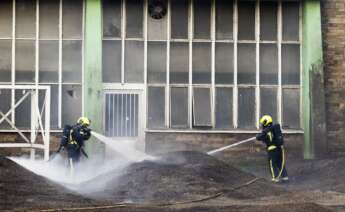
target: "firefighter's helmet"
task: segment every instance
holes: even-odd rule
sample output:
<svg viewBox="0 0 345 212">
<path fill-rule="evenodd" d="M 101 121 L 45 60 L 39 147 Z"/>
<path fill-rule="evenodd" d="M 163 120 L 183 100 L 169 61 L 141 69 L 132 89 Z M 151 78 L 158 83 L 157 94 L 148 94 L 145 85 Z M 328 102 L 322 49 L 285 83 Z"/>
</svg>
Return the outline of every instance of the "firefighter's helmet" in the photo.
<svg viewBox="0 0 345 212">
<path fill-rule="evenodd" d="M 259 121 L 260 124 L 265 127 L 273 123 L 273 120 L 271 116 L 269 115 L 265 115 L 261 117 Z"/>
<path fill-rule="evenodd" d="M 79 124 L 83 126 L 89 127 L 87 126 L 89 126 L 91 122 L 90 119 L 89 119 L 86 117 L 80 117 L 77 122 Z"/>
</svg>

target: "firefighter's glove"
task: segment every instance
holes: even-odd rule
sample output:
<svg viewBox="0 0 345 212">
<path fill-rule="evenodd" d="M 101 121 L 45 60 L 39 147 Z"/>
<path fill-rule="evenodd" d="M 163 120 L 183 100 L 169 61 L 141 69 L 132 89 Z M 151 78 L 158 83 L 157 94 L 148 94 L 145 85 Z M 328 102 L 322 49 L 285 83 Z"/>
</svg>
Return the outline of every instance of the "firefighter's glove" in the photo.
<svg viewBox="0 0 345 212">
<path fill-rule="evenodd" d="M 263 141 L 263 140 L 266 135 L 266 134 L 263 130 L 263 132 L 256 134 L 256 140 Z"/>
<path fill-rule="evenodd" d="M 91 136 L 91 129 L 89 128 L 83 128 L 83 131 L 84 135 L 83 136 L 84 140 L 88 140 Z"/>
</svg>

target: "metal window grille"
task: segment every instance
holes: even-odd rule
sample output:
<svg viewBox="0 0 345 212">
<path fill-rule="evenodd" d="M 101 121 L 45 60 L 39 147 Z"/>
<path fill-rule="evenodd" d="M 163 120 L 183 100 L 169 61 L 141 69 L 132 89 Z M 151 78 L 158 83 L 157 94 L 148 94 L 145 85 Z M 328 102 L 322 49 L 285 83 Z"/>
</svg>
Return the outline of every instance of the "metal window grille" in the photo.
<svg viewBox="0 0 345 212">
<path fill-rule="evenodd" d="M 117 93 L 106 93 L 105 96 L 105 113 L 104 117 L 105 121 L 105 132 L 107 136 L 112 137 L 138 137 L 138 120 L 139 116 L 138 112 L 139 112 L 138 108 L 139 104 L 139 94 Z"/>
</svg>

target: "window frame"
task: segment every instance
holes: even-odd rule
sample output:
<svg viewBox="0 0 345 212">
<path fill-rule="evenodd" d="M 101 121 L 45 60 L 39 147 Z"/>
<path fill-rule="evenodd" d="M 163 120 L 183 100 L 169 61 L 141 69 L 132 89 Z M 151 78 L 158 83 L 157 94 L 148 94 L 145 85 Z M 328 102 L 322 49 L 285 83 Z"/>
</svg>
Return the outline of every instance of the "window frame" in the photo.
<svg viewBox="0 0 345 212">
<path fill-rule="evenodd" d="M 277 15 L 277 37 L 273 40 L 260 40 L 260 5 L 265 3 L 258 0 L 255 1 L 255 40 L 238 40 L 238 6 L 239 0 L 233 0 L 233 33 L 232 39 L 216 39 L 216 0 L 211 0 L 211 15 L 210 17 L 211 29 L 210 39 L 194 39 L 194 15 L 193 6 L 196 0 L 190 0 L 188 7 L 188 37 L 184 39 L 175 39 L 171 37 L 171 6 L 172 0 L 167 0 L 167 39 L 158 41 L 166 42 L 167 46 L 166 65 L 166 82 L 156 83 L 148 83 L 147 78 L 147 43 L 152 40 L 148 39 L 147 25 L 148 13 L 147 15 L 148 0 L 144 0 L 144 15 L 143 19 L 144 23 L 143 35 L 143 39 L 133 39 L 144 41 L 144 84 L 127 83 L 122 79 L 121 83 L 104 83 L 104 88 L 120 88 L 124 89 L 130 87 L 134 89 L 141 88 L 146 92 L 150 86 L 160 86 L 165 87 L 166 94 L 165 103 L 166 112 L 165 117 L 165 129 L 159 130 L 146 128 L 147 132 L 153 131 L 164 132 L 170 131 L 171 132 L 222 132 L 226 133 L 237 132 L 256 132 L 259 128 L 259 122 L 254 122 L 255 129 L 242 129 L 238 128 L 238 88 L 254 87 L 255 93 L 255 117 L 257 121 L 261 115 L 260 112 L 260 90 L 263 88 L 277 88 L 277 114 L 277 123 L 283 123 L 282 98 L 282 90 L 288 88 L 298 89 L 301 97 L 303 80 L 302 75 L 302 54 L 300 54 L 300 81 L 298 85 L 282 85 L 281 56 L 281 48 L 282 44 L 298 44 L 300 47 L 300 52 L 302 52 L 302 4 L 299 3 L 299 41 L 286 41 L 282 40 L 282 10 L 283 2 L 278 0 L 276 9 Z M 197 86 L 205 86 L 210 88 L 211 104 L 211 117 L 212 129 L 200 130 L 193 128 L 193 88 Z M 211 83 L 207 84 L 193 84 L 193 42 L 211 42 Z M 172 87 L 187 87 L 188 91 L 188 116 L 189 126 L 184 129 L 175 129 L 171 128 L 170 105 L 170 91 Z M 170 83 L 170 47 L 172 42 L 183 42 L 188 43 L 188 73 L 189 79 L 187 83 Z M 233 46 L 233 84 L 219 84 L 215 82 L 215 47 L 216 43 L 231 43 Z M 260 44 L 276 44 L 278 55 L 278 79 L 276 84 L 260 84 Z M 216 126 L 215 120 L 216 88 L 226 88 L 231 86 L 232 90 L 233 129 L 219 130 Z M 237 67 L 238 53 L 238 43 L 255 44 L 255 61 L 256 65 L 255 74 L 255 83 L 249 84 L 238 84 L 238 71 Z M 285 132 L 299 133 L 303 133 L 303 129 L 284 129 Z M 122 34 L 125 34 L 124 29 L 125 20 L 122 17 Z M 302 98 L 300 98 L 300 112 L 302 109 Z M 125 4 L 122 4 L 122 10 L 125 11 Z M 125 73 L 122 67 L 122 76 Z M 302 115 L 299 120 L 302 124 Z M 124 37 L 118 39 L 124 41 Z M 147 109 L 147 97 L 145 105 Z M 147 126 L 147 120 L 145 120 Z"/>
<path fill-rule="evenodd" d="M 301 30 L 302 22 L 301 16 L 302 12 L 302 6 L 300 2 L 299 27 L 299 41 L 282 41 L 282 8 L 283 4 L 281 1 L 277 2 L 277 38 L 274 40 L 260 40 L 260 6 L 262 2 L 256 1 L 255 6 L 255 40 L 238 40 L 238 0 L 233 0 L 233 38 L 226 40 L 222 39 L 216 40 L 216 0 L 211 0 L 211 36 L 210 40 L 204 39 L 194 39 L 193 26 L 194 21 L 193 6 L 196 0 L 189 2 L 188 36 L 188 40 L 184 39 L 171 39 L 170 28 L 170 20 L 168 17 L 168 37 L 167 42 L 169 46 L 170 42 L 179 41 L 184 41 L 189 43 L 189 82 L 186 84 L 170 84 L 168 76 L 166 85 L 167 95 L 170 95 L 169 88 L 177 86 L 188 87 L 189 91 L 188 101 L 189 105 L 189 128 L 179 131 L 201 131 L 193 127 L 193 89 L 196 87 L 206 87 L 210 88 L 211 104 L 211 117 L 212 129 L 202 130 L 204 132 L 236 132 L 240 131 L 249 132 L 259 130 L 259 122 L 254 122 L 256 129 L 242 129 L 238 128 L 238 89 L 252 87 L 255 91 L 255 117 L 257 121 L 262 114 L 260 111 L 260 90 L 263 88 L 273 88 L 277 89 L 277 122 L 283 123 L 282 98 L 282 90 L 288 88 L 298 89 L 301 95 L 302 71 L 302 54 L 300 57 L 300 83 L 297 85 L 282 85 L 281 72 L 281 48 L 282 44 L 296 44 L 300 45 L 300 52 L 302 43 L 302 34 Z M 234 53 L 234 79 L 232 84 L 215 84 L 215 43 L 233 43 Z M 192 48 L 193 42 L 211 42 L 211 84 L 193 84 L 193 68 L 192 64 L 193 56 L 193 50 Z M 255 73 L 255 84 L 238 84 L 238 71 L 237 67 L 238 51 L 237 47 L 239 43 L 248 43 L 255 44 L 256 48 L 255 59 L 256 66 Z M 232 106 L 233 110 L 233 129 L 221 130 L 217 129 L 215 121 L 216 88 L 226 88 L 228 87 L 232 88 L 233 94 Z M 278 74 L 277 84 L 260 84 L 260 44 L 277 44 Z M 166 117 L 167 122 L 165 131 L 177 131 L 170 128 L 170 118 L 168 113 Z M 303 129 L 284 129 L 284 131 L 302 133 Z M 166 102 L 166 108 L 170 108 L 170 103 Z M 167 61 L 170 61 L 170 56 L 168 51 Z M 170 18 L 170 5 L 167 14 Z M 168 67 L 167 72 L 167 77 L 170 73 Z M 302 103 L 300 98 L 300 111 Z M 147 129 L 147 131 L 156 131 L 151 129 Z M 300 116 L 300 122 L 302 122 L 302 116 Z M 165 99 L 169 101 L 170 97 Z M 151 85 L 146 84 L 146 87 Z"/>
<path fill-rule="evenodd" d="M 63 17 L 63 3 L 67 0 L 58 0 L 58 27 L 58 37 L 50 38 L 40 38 L 40 0 L 34 0 L 35 14 L 35 36 L 26 38 L 16 36 L 16 1 L 12 0 L 11 8 L 12 7 L 11 17 L 12 19 L 12 32 L 11 37 L 0 37 L 0 40 L 10 40 L 12 49 L 11 56 L 11 80 L 8 82 L 2 82 L 3 84 L 14 85 L 42 85 L 57 86 L 58 90 L 58 112 L 57 128 L 53 127 L 51 131 L 58 131 L 63 127 L 62 106 L 62 94 L 64 86 L 76 86 L 81 88 L 81 95 L 80 99 L 81 105 L 81 111 L 80 115 L 84 113 L 84 91 L 83 87 L 84 81 L 84 55 L 85 25 L 85 8 L 86 4 L 85 0 L 81 0 L 82 5 L 81 12 L 82 10 L 81 19 L 81 38 L 63 38 L 63 27 L 62 23 Z M 81 47 L 81 77 L 80 82 L 63 82 L 62 76 L 63 72 L 63 64 L 62 45 L 64 41 L 81 41 Z M 39 78 L 39 74 L 40 69 L 39 65 L 40 61 L 39 59 L 40 55 L 40 41 L 53 41 L 58 42 L 58 80 L 53 82 L 40 82 Z M 16 42 L 19 41 L 34 41 L 34 74 L 34 82 L 17 82 L 15 78 L 16 74 Z M 11 107 L 14 107 L 15 101 L 15 90 L 11 89 Z M 16 115 L 14 111 L 10 116 L 10 119 L 15 125 Z M 30 126 L 23 127 L 23 131 L 30 131 Z M 0 132 L 11 132 L 15 130 L 0 130 Z"/>
</svg>

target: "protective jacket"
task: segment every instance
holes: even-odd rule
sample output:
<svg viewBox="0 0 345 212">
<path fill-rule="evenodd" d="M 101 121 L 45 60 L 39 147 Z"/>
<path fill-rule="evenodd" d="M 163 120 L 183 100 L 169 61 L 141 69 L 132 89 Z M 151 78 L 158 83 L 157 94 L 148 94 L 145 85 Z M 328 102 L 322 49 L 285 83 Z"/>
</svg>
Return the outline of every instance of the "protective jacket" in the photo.
<svg viewBox="0 0 345 212">
<path fill-rule="evenodd" d="M 73 126 L 66 125 L 63 131 L 63 136 L 61 140 L 59 151 L 63 148 L 66 148 L 68 153 L 68 157 L 77 162 L 80 158 L 80 153 L 82 153 L 87 157 L 88 157 L 84 150 L 83 151 L 84 141 L 89 139 L 91 135 L 91 129 L 79 124 L 77 124 Z"/>
<path fill-rule="evenodd" d="M 61 139 L 59 148 L 57 152 L 59 152 L 63 149 L 67 147 L 68 141 L 69 140 L 70 130 L 73 128 L 69 125 L 65 125 L 63 131 L 62 137 Z"/>
<path fill-rule="evenodd" d="M 89 139 L 91 135 L 90 129 L 81 125 L 77 124 L 71 128 L 68 143 L 68 145 L 72 145 L 74 147 L 80 148 L 84 145 L 84 141 Z"/>
<path fill-rule="evenodd" d="M 256 139 L 261 141 L 266 144 L 267 149 L 268 151 L 278 148 L 276 147 L 281 147 L 283 144 L 283 136 L 280 125 L 278 124 L 271 124 L 263 129 L 261 133 L 259 133 L 256 135 Z"/>
</svg>

